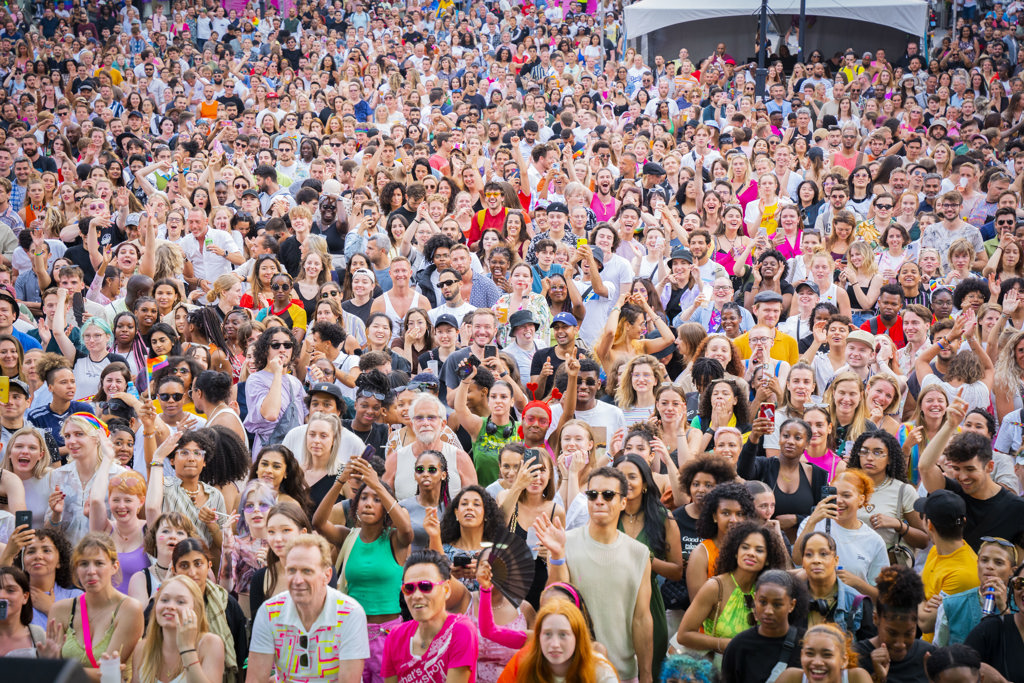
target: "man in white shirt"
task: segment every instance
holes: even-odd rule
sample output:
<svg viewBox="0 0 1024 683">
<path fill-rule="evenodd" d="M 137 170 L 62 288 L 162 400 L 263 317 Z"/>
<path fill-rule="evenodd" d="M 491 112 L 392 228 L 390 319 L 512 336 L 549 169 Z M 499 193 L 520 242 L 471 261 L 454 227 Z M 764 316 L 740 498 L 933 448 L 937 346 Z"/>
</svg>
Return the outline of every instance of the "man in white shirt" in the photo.
<svg viewBox="0 0 1024 683">
<path fill-rule="evenodd" d="M 601 274 L 605 258 L 604 252 L 600 247 L 585 245 L 578 248 L 579 266 L 580 276 L 573 282 L 580 293 L 587 313 L 579 329 L 579 337 L 591 346 L 595 344 L 602 331 L 617 297 L 617 288 L 615 284 L 602 279 Z"/>
<path fill-rule="evenodd" d="M 186 221 L 186 226 L 189 232 L 179 243 L 186 257 L 193 267 L 193 277 L 189 284 L 197 283 L 205 291 L 209 291 L 214 280 L 221 275 L 232 272 L 233 267 L 244 263 L 245 257 L 230 234 L 224 231 L 210 228 L 206 214 L 200 209 L 189 209 Z"/>
</svg>

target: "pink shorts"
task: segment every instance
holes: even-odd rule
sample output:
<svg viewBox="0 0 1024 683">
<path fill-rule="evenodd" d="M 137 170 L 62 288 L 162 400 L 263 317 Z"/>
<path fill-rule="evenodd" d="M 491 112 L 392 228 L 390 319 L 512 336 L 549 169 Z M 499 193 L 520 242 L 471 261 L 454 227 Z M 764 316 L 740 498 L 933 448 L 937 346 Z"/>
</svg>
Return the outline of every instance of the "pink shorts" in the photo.
<svg viewBox="0 0 1024 683">
<path fill-rule="evenodd" d="M 401 616 L 391 621 L 379 624 L 369 622 L 367 626 L 370 656 L 365 662 L 362 677 L 363 683 L 384 683 L 384 679 L 381 675 L 381 666 L 386 638 L 390 631 L 402 623 Z"/>
</svg>

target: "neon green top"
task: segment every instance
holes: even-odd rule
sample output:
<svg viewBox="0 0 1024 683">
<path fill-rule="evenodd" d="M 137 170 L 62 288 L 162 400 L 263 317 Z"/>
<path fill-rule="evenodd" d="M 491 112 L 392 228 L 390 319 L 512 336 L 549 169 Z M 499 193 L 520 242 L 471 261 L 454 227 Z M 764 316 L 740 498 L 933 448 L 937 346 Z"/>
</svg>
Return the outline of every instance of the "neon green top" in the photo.
<svg viewBox="0 0 1024 683">
<path fill-rule="evenodd" d="M 745 593 L 741 590 L 733 575 L 729 574 L 735 586 L 721 610 L 714 619 L 709 618 L 704 621 L 703 627 L 705 634 L 714 637 L 731 638 L 751 627 L 749 617 L 751 613 L 753 592 Z M 749 606 L 746 598 L 751 598 Z"/>
</svg>

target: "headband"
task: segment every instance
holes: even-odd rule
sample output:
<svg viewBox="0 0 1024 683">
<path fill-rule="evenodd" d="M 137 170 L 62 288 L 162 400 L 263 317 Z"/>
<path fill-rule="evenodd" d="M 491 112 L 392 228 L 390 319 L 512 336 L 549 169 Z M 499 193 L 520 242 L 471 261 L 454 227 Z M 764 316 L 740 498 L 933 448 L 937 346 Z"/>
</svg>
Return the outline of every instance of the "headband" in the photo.
<svg viewBox="0 0 1024 683">
<path fill-rule="evenodd" d="M 547 589 L 556 588 L 556 587 L 568 593 L 571 597 L 576 607 L 582 610 L 581 601 L 578 591 L 570 584 L 561 582 L 556 582 L 547 586 Z"/>
<path fill-rule="evenodd" d="M 105 435 L 109 437 L 110 431 L 105 422 L 104 422 L 91 413 L 85 412 L 76 412 L 69 417 L 77 417 L 87 422 L 92 426 L 101 431 Z"/>
</svg>

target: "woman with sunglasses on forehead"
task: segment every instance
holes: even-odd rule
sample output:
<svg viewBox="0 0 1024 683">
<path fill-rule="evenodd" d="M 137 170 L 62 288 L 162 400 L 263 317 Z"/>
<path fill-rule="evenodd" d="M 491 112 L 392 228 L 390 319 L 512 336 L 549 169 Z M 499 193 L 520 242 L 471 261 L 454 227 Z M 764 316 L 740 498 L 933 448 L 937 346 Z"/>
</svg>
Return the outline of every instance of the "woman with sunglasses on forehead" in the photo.
<svg viewBox="0 0 1024 683">
<path fill-rule="evenodd" d="M 933 644 L 939 648 L 954 643 L 962 643 L 987 615 L 983 613 L 984 603 L 990 591 L 995 601 L 996 614 L 1003 615 L 1011 612 L 1009 604 L 1011 579 L 1024 554 L 1019 547 L 1003 538 L 982 536 L 977 557 L 977 570 L 980 586 L 944 597 L 938 609 Z"/>
<path fill-rule="evenodd" d="M 286 328 L 272 327 L 261 334 L 255 343 L 254 360 L 257 371 L 249 375 L 246 381 L 246 404 L 251 407 L 244 422 L 247 431 L 255 436 L 252 448 L 253 452 L 258 452 L 264 444 L 281 443 L 288 431 L 304 423 L 307 411 L 302 399 L 305 394 L 301 381 L 293 375 L 287 373 L 297 353 L 295 340 Z"/>
<path fill-rule="evenodd" d="M 333 545 L 340 548 L 337 563 L 339 568 L 338 589 L 356 599 L 366 612 L 370 652 L 364 672 L 369 681 L 380 681 L 380 661 L 385 645 L 384 638 L 402 622 L 399 594 L 402 586 L 403 563 L 408 559 L 413 538 L 413 527 L 408 511 L 401 506 L 367 460 L 355 455 L 336 477 L 333 486 L 317 508 L 312 520 L 314 528 Z M 356 528 L 333 524 L 330 520 L 334 505 L 347 481 L 358 485 L 351 505 Z"/>
<path fill-rule="evenodd" d="M 377 453 L 383 454 L 389 437 L 389 430 L 383 419 L 394 400 L 394 394 L 390 387 L 388 377 L 378 370 L 372 370 L 360 374 L 356 379 L 356 396 L 354 406 L 354 417 L 350 420 L 344 420 L 341 425 L 354 433 L 368 446 L 372 446 Z"/>
<path fill-rule="evenodd" d="M 394 629 L 388 634 L 382 657 L 381 673 L 386 683 L 413 680 L 429 683 L 470 683 L 476 679 L 479 642 L 477 631 L 470 618 L 459 614 L 450 614 L 446 608 L 446 602 L 452 594 L 451 565 L 444 556 L 434 551 L 426 550 L 411 554 L 405 565 L 402 580 L 402 592 L 413 618 Z"/>
<path fill-rule="evenodd" d="M 236 512 L 238 518 L 236 531 L 232 531 L 230 526 L 224 527 L 222 553 L 218 576 L 220 585 L 227 590 L 243 604 L 249 604 L 248 592 L 256 570 L 266 565 L 266 555 L 268 546 L 267 527 L 267 513 L 277 503 L 277 492 L 261 480 L 250 480 L 243 489 L 239 497 Z"/>
</svg>

